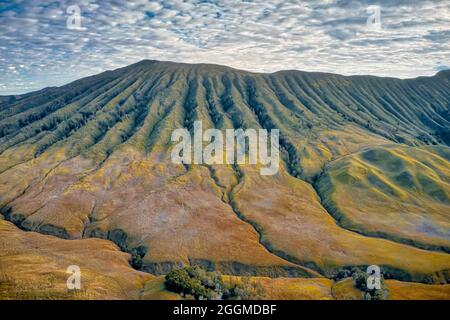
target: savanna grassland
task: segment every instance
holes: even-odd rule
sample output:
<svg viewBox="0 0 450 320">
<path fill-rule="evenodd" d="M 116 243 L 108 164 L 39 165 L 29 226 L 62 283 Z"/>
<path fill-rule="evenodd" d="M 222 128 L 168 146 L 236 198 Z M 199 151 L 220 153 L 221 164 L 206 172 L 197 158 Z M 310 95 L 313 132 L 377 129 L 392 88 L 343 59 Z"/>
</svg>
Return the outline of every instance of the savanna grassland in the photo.
<svg viewBox="0 0 450 320">
<path fill-rule="evenodd" d="M 220 272 L 233 281 L 249 276 L 264 287 L 267 299 L 361 299 L 361 293 L 344 271 L 376 264 L 382 268 L 390 299 L 450 299 L 450 179 L 450 71 L 442 71 L 432 77 L 401 79 L 285 71 L 268 74 L 252 73 L 214 65 L 194 65 L 144 60 L 134 65 L 82 79 L 61 87 L 53 87 L 22 95 L 0 98 L 0 299 L 102 299 L 177 299 L 182 297 L 165 289 L 163 275 L 182 265 L 197 265 Z M 171 132 L 183 126 L 191 130 L 195 120 L 201 120 L 204 128 L 280 129 L 281 167 L 275 176 L 261 176 L 257 165 L 178 165 L 171 162 Z M 70 265 L 79 265 L 82 271 L 83 291 L 67 292 L 65 270 Z"/>
</svg>

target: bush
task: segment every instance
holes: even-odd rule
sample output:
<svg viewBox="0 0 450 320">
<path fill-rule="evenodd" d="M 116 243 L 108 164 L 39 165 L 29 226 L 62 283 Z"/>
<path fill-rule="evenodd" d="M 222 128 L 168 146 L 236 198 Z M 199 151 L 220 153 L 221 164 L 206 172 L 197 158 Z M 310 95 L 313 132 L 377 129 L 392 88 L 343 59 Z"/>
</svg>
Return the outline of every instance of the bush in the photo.
<svg viewBox="0 0 450 320">
<path fill-rule="evenodd" d="M 367 291 L 367 284 L 368 274 L 359 270 L 358 270 L 353 273 L 352 277 L 356 287 L 357 288 L 362 291 Z"/>
<path fill-rule="evenodd" d="M 368 289 L 367 286 L 367 280 L 369 276 L 367 273 L 359 270 L 358 270 L 353 273 L 352 277 L 355 285 L 358 289 L 362 291 L 365 300 L 383 300 L 387 295 L 387 290 L 385 286 L 383 276 L 381 276 L 381 289 Z"/>
<path fill-rule="evenodd" d="M 223 284 L 219 276 L 213 273 L 205 271 L 199 267 L 195 266 L 187 267 L 173 270 L 166 275 L 165 283 L 168 290 L 179 293 L 183 295 L 191 295 L 196 299 L 215 299 L 220 297 Z"/>
<path fill-rule="evenodd" d="M 263 299 L 265 294 L 264 289 L 261 284 L 254 281 L 252 282 L 249 277 L 244 277 L 241 283 L 233 284 L 226 286 L 226 289 L 223 295 L 223 299 L 238 300 L 259 300 Z"/>
</svg>

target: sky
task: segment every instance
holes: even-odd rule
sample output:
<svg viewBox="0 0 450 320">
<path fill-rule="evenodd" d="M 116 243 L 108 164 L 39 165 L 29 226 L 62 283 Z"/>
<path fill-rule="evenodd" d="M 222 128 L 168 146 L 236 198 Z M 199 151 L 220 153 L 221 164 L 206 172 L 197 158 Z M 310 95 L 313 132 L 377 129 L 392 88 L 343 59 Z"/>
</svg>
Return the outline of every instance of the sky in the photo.
<svg viewBox="0 0 450 320">
<path fill-rule="evenodd" d="M 19 94 L 51 86 L 59 86 L 80 78 L 124 66 L 145 59 L 193 63 L 214 63 L 257 72 L 271 72 L 288 69 L 329 72 L 348 75 L 361 74 L 407 78 L 432 75 L 441 70 L 450 68 L 450 0 L 387 0 L 373 1 L 327 0 L 292 1 L 288 0 L 243 1 L 229 0 L 174 0 L 160 1 L 84 0 L 54 1 L 24 0 L 10 1 L 0 0 L 0 95 Z"/>
</svg>

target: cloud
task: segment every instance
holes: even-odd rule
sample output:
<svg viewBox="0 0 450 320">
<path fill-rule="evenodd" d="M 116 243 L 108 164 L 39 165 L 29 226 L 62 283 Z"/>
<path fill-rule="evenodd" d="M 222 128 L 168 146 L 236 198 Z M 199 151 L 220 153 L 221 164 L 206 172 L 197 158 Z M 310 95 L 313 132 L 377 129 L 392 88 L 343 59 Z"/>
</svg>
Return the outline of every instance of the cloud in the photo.
<svg viewBox="0 0 450 320">
<path fill-rule="evenodd" d="M 142 59 L 171 60 L 180 62 L 225 64 L 237 68 L 262 72 L 272 72 L 283 69 L 332 72 L 343 74 L 370 74 L 384 76 L 409 77 L 434 74 L 442 66 L 450 65 L 450 5 L 449 1 L 405 0 L 362 1 L 342 0 L 315 0 L 307 1 L 269 0 L 263 1 L 209 0 L 124 1 L 65 0 L 51 3 L 39 0 L 4 1 L 0 8 L 0 94 L 22 93 L 47 86 L 60 85 L 79 78 L 133 63 Z M 71 5 L 78 5 L 81 11 L 81 30 L 67 28 L 67 8 Z M 366 21 L 373 12 L 367 8 L 374 5 L 379 7 L 381 28 L 367 26 Z"/>
</svg>

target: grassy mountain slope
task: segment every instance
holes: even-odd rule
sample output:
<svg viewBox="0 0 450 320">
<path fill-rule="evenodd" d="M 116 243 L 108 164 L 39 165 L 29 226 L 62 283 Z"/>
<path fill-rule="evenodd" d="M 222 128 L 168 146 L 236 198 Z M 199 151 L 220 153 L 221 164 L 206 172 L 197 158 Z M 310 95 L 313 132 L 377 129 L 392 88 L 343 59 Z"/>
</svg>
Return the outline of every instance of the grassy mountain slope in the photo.
<svg viewBox="0 0 450 320">
<path fill-rule="evenodd" d="M 319 180 L 319 192 L 324 195 L 324 202 L 329 210 L 339 221 L 342 226 L 367 234 L 389 238 L 421 247 L 449 252 L 450 248 L 450 223 L 449 219 L 450 205 L 450 156 L 450 149 L 443 146 L 424 148 L 397 146 L 388 146 L 368 149 L 339 159 L 329 164 L 324 174 Z"/>
<path fill-rule="evenodd" d="M 393 277 L 401 280 L 447 282 L 450 267 L 449 244 L 449 186 L 450 73 L 445 71 L 431 77 L 404 80 L 364 76 L 346 77 L 332 74 L 285 71 L 269 74 L 256 74 L 213 65 L 192 65 L 153 61 L 143 61 L 133 65 L 80 80 L 59 88 L 50 88 L 24 95 L 0 99 L 0 206 L 4 217 L 22 228 L 67 239 L 102 238 L 112 240 L 124 251 L 137 253 L 143 259 L 142 270 L 161 275 L 177 265 L 195 263 L 227 274 L 294 277 L 329 277 L 341 268 L 353 265 L 379 264 Z M 281 133 L 282 164 L 277 176 L 259 176 L 258 167 L 246 165 L 174 165 L 170 160 L 172 130 L 183 127 L 191 129 L 195 120 L 203 120 L 203 128 L 279 128 Z"/>
</svg>

